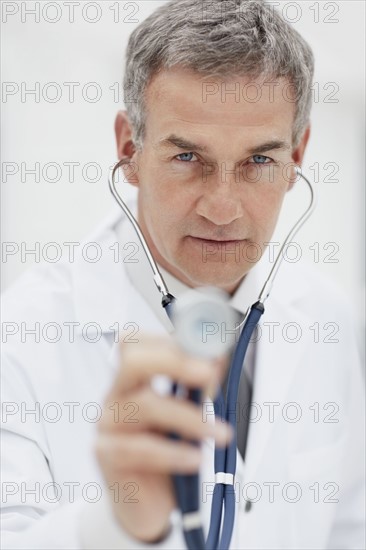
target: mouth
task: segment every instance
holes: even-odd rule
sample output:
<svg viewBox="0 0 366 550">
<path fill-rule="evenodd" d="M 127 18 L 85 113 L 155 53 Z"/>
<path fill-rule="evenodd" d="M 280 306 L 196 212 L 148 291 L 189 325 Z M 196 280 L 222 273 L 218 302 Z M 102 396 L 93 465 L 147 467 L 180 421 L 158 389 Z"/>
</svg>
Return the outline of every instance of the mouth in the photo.
<svg viewBox="0 0 366 550">
<path fill-rule="evenodd" d="M 220 246 L 235 245 L 245 242 L 248 239 L 211 239 L 192 236 L 189 236 L 190 239 L 192 239 L 197 242 L 204 244 L 208 244 Z"/>
</svg>

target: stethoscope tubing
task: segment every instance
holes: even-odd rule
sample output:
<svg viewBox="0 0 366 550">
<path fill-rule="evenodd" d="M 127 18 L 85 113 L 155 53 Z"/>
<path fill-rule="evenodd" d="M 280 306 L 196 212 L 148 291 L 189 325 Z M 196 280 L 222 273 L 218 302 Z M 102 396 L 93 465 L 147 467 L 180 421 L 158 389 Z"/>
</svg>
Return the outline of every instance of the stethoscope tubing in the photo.
<svg viewBox="0 0 366 550">
<path fill-rule="evenodd" d="M 230 367 L 227 388 L 226 402 L 225 413 L 225 419 L 233 428 L 234 436 L 230 444 L 227 448 L 215 450 L 215 473 L 216 479 L 220 473 L 231 474 L 229 484 L 226 480 L 228 476 L 222 476 L 223 483 L 216 481 L 212 502 L 210 527 L 207 542 L 207 548 L 223 550 L 229 548 L 235 520 L 235 493 L 234 489 L 237 451 L 236 416 L 236 407 L 231 405 L 237 403 L 240 378 L 247 349 L 254 331 L 264 311 L 264 305 L 259 301 L 251 306 L 246 322 L 242 329 L 237 346 L 234 353 Z M 220 410 L 223 404 L 223 398 L 220 390 L 218 397 L 215 401 L 215 410 Z M 223 511 L 224 513 L 221 541 L 219 537 L 219 530 Z M 218 490 L 221 484 L 222 489 Z"/>
</svg>

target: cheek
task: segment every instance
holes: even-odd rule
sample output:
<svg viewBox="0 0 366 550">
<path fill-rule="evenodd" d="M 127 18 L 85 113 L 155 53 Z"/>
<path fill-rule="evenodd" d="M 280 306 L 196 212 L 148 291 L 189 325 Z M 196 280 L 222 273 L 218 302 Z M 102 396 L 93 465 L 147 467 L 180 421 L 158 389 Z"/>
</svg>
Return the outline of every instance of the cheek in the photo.
<svg viewBox="0 0 366 550">
<path fill-rule="evenodd" d="M 190 180 L 184 175 L 175 171 L 168 167 L 157 164 L 150 164 L 149 173 L 141 171 L 140 186 L 141 201 L 147 213 L 146 217 L 151 219 L 154 218 L 154 225 L 160 226 L 173 233 L 176 233 L 177 228 L 182 221 L 191 219 L 197 192 L 197 181 Z"/>
<path fill-rule="evenodd" d="M 163 176 L 155 172 L 154 177 L 148 180 L 144 179 L 144 184 L 140 185 L 139 198 L 147 228 L 151 236 L 156 243 L 165 250 L 165 244 L 174 242 L 179 236 L 179 229 L 184 226 L 192 210 L 189 206 L 187 198 L 182 196 L 182 192 L 171 184 L 170 180 Z"/>
<path fill-rule="evenodd" d="M 271 237 L 275 227 L 281 208 L 282 203 L 285 195 L 285 187 L 283 185 L 279 186 L 267 187 L 259 190 L 253 191 L 250 198 L 248 198 L 246 210 L 246 216 L 251 222 L 251 226 L 253 230 L 255 239 L 259 241 L 266 240 Z"/>
</svg>

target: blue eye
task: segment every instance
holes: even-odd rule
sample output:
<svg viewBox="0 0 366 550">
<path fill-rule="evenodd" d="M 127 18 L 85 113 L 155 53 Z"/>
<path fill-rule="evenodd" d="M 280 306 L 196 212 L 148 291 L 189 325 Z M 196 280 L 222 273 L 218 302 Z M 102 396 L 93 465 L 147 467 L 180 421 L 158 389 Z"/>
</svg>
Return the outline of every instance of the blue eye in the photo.
<svg viewBox="0 0 366 550">
<path fill-rule="evenodd" d="M 251 158 L 253 158 L 255 164 L 265 164 L 267 160 L 270 161 L 271 159 L 269 157 L 261 155 L 255 155 Z"/>
<path fill-rule="evenodd" d="M 182 153 L 178 155 L 177 156 L 178 159 L 183 162 L 188 162 L 192 160 L 195 155 L 193 153 L 189 152 L 187 153 Z"/>
</svg>

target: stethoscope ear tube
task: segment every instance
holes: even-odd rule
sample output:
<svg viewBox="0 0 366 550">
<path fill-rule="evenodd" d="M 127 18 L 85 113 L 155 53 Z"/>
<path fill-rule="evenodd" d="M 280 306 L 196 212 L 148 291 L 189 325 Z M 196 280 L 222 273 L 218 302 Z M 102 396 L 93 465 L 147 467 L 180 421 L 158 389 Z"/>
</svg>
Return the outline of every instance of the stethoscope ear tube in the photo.
<svg viewBox="0 0 366 550">
<path fill-rule="evenodd" d="M 292 241 L 292 240 L 299 230 L 311 215 L 315 209 L 316 203 L 316 196 L 314 187 L 306 177 L 302 173 L 300 167 L 296 167 L 296 173 L 308 186 L 310 193 L 310 201 L 308 207 L 292 227 L 284 240 L 275 260 L 272 268 L 263 286 L 258 299 L 263 305 L 267 299 L 271 291 L 277 273 L 285 255 L 284 253 L 287 247 Z"/>
</svg>

